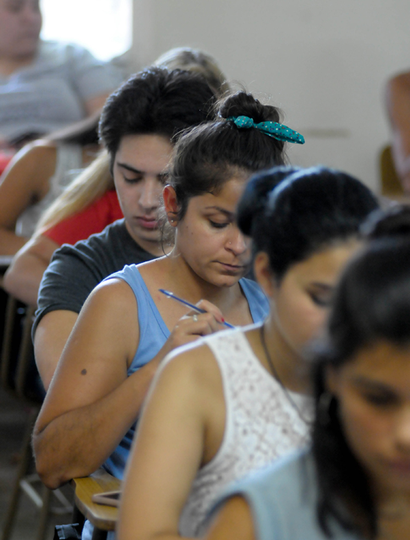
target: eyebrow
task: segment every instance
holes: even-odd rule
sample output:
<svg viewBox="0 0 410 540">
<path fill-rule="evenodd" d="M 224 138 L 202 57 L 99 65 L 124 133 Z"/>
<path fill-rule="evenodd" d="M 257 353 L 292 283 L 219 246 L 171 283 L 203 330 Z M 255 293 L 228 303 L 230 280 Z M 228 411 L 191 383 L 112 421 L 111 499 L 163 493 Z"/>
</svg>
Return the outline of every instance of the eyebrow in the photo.
<svg viewBox="0 0 410 540">
<path fill-rule="evenodd" d="M 125 163 L 117 162 L 117 164 L 118 166 L 136 174 L 140 174 L 142 175 L 146 173 L 143 171 L 141 171 Z M 168 170 L 166 168 L 165 170 L 161 172 L 156 176 L 161 176 L 166 175 L 168 174 Z"/>
<path fill-rule="evenodd" d="M 223 208 L 216 206 L 208 206 L 204 209 L 209 210 L 214 210 L 222 213 L 226 215 L 227 217 L 232 218 L 235 216 L 234 212 L 231 212 Z"/>
</svg>

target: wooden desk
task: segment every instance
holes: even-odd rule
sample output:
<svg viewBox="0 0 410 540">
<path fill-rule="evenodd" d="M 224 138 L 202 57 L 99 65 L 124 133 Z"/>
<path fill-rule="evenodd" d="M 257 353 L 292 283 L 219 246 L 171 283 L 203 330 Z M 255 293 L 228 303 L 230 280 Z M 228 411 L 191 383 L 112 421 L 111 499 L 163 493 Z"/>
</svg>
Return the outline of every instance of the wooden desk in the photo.
<svg viewBox="0 0 410 540">
<path fill-rule="evenodd" d="M 118 517 L 118 508 L 94 503 L 91 499 L 94 494 L 108 491 L 112 491 L 121 489 L 121 481 L 100 469 L 88 477 L 72 479 L 72 483 L 75 488 L 75 494 L 74 498 L 75 504 L 82 514 L 98 529 L 102 531 L 109 531 L 114 530 Z"/>
</svg>

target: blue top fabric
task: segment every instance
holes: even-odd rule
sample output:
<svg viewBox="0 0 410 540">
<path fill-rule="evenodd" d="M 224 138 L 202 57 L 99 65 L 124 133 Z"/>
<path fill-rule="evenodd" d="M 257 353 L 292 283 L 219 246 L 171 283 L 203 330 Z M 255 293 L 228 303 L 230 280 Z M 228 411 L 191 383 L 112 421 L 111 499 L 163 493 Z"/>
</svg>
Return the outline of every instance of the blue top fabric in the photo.
<svg viewBox="0 0 410 540">
<path fill-rule="evenodd" d="M 121 271 L 111 275 L 105 279 L 119 278 L 128 283 L 135 295 L 138 306 L 138 317 L 140 332 L 139 345 L 134 358 L 126 374 L 129 376 L 150 361 L 159 351 L 169 337 L 170 333 L 161 316 L 146 286 L 136 265 L 128 265 Z M 267 315 L 269 311 L 269 303 L 262 290 L 257 283 L 243 277 L 239 282 L 248 302 L 253 322 L 261 322 Z M 128 431 L 114 452 L 104 465 L 109 472 L 118 478 L 122 479 L 126 463 L 135 431 L 135 423 Z"/>
<path fill-rule="evenodd" d="M 249 505 L 253 519 L 256 540 L 329 540 L 319 525 L 316 512 L 318 493 L 313 457 L 310 452 L 302 451 L 277 461 L 267 469 L 252 474 L 236 483 L 228 489 L 211 511 L 211 516 L 230 498 L 237 495 L 244 497 Z M 359 536 L 342 528 L 334 519 L 329 523 L 332 534 L 332 540 L 360 540 Z"/>
</svg>

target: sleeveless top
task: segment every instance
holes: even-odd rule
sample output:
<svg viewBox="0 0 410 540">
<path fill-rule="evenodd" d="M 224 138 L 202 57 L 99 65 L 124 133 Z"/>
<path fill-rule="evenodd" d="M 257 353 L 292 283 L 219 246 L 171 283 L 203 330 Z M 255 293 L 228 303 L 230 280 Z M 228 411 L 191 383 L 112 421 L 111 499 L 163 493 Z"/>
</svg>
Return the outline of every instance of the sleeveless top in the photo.
<svg viewBox="0 0 410 540">
<path fill-rule="evenodd" d="M 309 437 L 309 424 L 313 416 L 313 402 L 311 398 L 292 392 L 288 392 L 307 421 L 302 420 L 277 380 L 272 377 L 256 357 L 244 333 L 244 329 L 239 328 L 205 337 L 204 341 L 212 351 L 221 373 L 226 409 L 225 431 L 223 441 L 215 457 L 198 471 L 182 513 L 179 524 L 179 531 L 182 537 L 198 537 L 204 532 L 203 528 L 206 515 L 218 496 L 231 482 L 247 475 L 250 471 L 262 468 L 284 455 L 307 444 Z"/>
<path fill-rule="evenodd" d="M 319 525 L 317 518 L 317 511 L 318 489 L 314 461 L 310 452 L 300 452 L 280 460 L 265 470 L 256 472 L 229 487 L 214 506 L 212 510 L 212 515 L 231 497 L 239 495 L 245 498 L 250 508 L 254 526 L 256 540 L 329 540 L 329 536 L 325 534 Z M 330 518 L 328 524 L 332 535 L 331 540 L 365 540 L 356 533 L 345 530 L 334 518 Z"/>
<path fill-rule="evenodd" d="M 54 201 L 63 191 L 65 188 L 81 170 L 83 166 L 82 157 L 82 149 L 80 145 L 66 144 L 57 146 L 56 165 L 55 171 L 49 182 L 49 189 L 46 195 L 38 202 L 25 209 L 17 220 L 15 230 L 17 235 L 28 238 L 32 236 L 38 221 L 41 215 Z"/>
<path fill-rule="evenodd" d="M 123 270 L 110 275 L 105 279 L 119 278 L 124 280 L 132 289 L 135 295 L 138 307 L 138 319 L 140 335 L 137 351 L 127 372 L 128 376 L 149 362 L 159 351 L 169 337 L 170 333 L 161 316 L 146 286 L 136 265 L 126 265 Z M 269 303 L 262 290 L 257 283 L 243 277 L 239 282 L 248 301 L 253 322 L 261 322 L 267 315 L 269 311 Z M 122 479 L 126 463 L 130 450 L 136 427 L 135 423 L 127 432 L 118 446 L 104 464 L 105 468 L 117 478 Z"/>
</svg>

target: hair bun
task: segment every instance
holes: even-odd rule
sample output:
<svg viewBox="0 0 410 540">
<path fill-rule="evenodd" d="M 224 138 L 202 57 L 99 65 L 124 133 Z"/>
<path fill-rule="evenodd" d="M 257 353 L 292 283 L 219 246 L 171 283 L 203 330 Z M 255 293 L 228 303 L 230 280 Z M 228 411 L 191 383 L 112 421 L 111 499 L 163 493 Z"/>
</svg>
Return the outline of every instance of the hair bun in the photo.
<svg viewBox="0 0 410 540">
<path fill-rule="evenodd" d="M 253 119 L 255 123 L 269 121 L 280 122 L 280 110 L 273 106 L 263 104 L 249 93 L 242 91 L 237 92 L 237 93 L 229 95 L 225 98 L 217 103 L 217 116 L 227 119 L 228 117 L 247 116 Z"/>
</svg>

